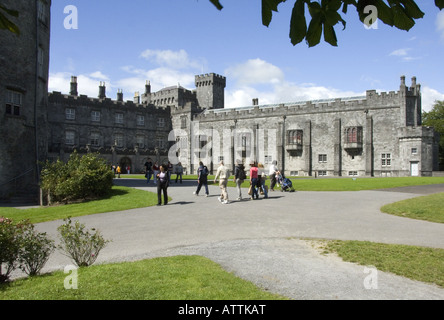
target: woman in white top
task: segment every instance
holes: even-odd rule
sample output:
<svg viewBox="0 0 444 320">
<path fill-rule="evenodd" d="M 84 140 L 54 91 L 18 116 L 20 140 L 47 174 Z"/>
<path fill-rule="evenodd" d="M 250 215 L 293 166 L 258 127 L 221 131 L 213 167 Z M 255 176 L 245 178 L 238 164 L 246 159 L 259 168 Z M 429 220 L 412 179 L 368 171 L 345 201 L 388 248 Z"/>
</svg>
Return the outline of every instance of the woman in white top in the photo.
<svg viewBox="0 0 444 320">
<path fill-rule="evenodd" d="M 270 166 L 269 168 L 270 184 L 270 190 L 273 191 L 276 183 L 276 175 L 278 171 L 277 167 L 276 166 L 277 162 L 275 159 Z"/>
</svg>

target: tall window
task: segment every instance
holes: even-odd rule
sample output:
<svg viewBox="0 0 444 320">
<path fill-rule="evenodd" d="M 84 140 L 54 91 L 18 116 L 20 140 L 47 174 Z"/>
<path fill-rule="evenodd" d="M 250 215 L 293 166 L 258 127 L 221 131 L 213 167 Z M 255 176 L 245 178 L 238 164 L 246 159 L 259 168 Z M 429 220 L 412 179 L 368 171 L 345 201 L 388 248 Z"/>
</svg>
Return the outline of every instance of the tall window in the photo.
<svg viewBox="0 0 444 320">
<path fill-rule="evenodd" d="M 391 166 L 391 159 L 392 161 L 391 154 L 389 153 L 385 153 L 381 154 L 381 164 L 383 167 L 387 167 Z"/>
<path fill-rule="evenodd" d="M 143 115 L 137 115 L 137 119 L 136 119 L 138 127 L 139 126 L 144 126 L 145 124 L 145 119 Z"/>
<path fill-rule="evenodd" d="M 158 118 L 157 121 L 157 127 L 161 128 L 165 127 L 165 119 L 163 118 Z"/>
<path fill-rule="evenodd" d="M 22 93 L 10 90 L 7 90 L 6 103 L 6 114 L 16 115 L 17 116 L 21 114 L 22 102 Z"/>
<path fill-rule="evenodd" d="M 118 124 L 123 124 L 123 113 L 116 113 L 115 116 L 115 123 Z"/>
<path fill-rule="evenodd" d="M 325 154 L 319 154 L 318 157 L 319 162 L 322 163 L 326 163 L 327 161 L 327 155 Z"/>
<path fill-rule="evenodd" d="M 70 145 L 74 145 L 75 141 L 75 132 L 70 130 L 69 130 L 65 132 L 65 144 Z"/>
<path fill-rule="evenodd" d="M 75 120 L 75 109 L 71 108 L 66 108 L 65 111 L 65 118 L 68 120 Z"/>
<path fill-rule="evenodd" d="M 144 148 L 144 136 L 142 135 L 137 135 L 136 137 L 136 141 L 137 145 L 141 148 Z"/>
<path fill-rule="evenodd" d="M 350 128 L 346 128 L 345 131 L 346 143 L 362 143 L 362 127 L 348 127 Z"/>
<path fill-rule="evenodd" d="M 90 140 L 90 144 L 95 147 L 99 147 L 100 145 L 100 134 L 97 132 L 92 132 L 91 135 Z"/>
<path fill-rule="evenodd" d="M 100 122 L 101 116 L 101 115 L 100 111 L 91 111 L 91 121 L 96 122 Z"/>
<path fill-rule="evenodd" d="M 303 131 L 301 130 L 290 130 L 288 131 L 287 132 L 287 145 L 302 145 L 303 135 Z"/>
<path fill-rule="evenodd" d="M 124 145 L 124 139 L 123 134 L 120 133 L 116 133 L 114 137 L 115 139 L 114 138 L 115 142 L 115 145 L 118 147 L 123 147 Z"/>
</svg>

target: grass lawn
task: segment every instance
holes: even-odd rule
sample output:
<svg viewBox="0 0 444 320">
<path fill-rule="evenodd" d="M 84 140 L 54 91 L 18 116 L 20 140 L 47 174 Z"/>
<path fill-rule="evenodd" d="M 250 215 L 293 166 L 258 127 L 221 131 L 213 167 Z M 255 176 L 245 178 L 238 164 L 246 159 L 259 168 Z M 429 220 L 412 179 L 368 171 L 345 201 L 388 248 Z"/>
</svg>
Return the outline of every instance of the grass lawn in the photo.
<svg viewBox="0 0 444 320">
<path fill-rule="evenodd" d="M 52 274 L 17 280 L 9 284 L 0 285 L 0 300 L 132 300 L 281 300 L 286 298 L 264 291 L 247 281 L 241 279 L 225 271 L 217 264 L 206 258 L 198 256 L 174 256 L 176 257 L 159 258 L 130 262 L 89 266 L 78 269 L 77 289 L 68 290 L 64 288 L 64 282 L 67 275 L 62 271 L 52 273 Z"/>
<path fill-rule="evenodd" d="M 440 249 L 412 246 L 387 244 L 358 241 L 324 241 L 324 249 L 326 253 L 331 252 L 336 252 L 343 260 L 363 265 L 376 267 L 380 271 L 390 272 L 404 277 L 428 283 L 432 283 L 444 288 L 444 249 Z"/>
<path fill-rule="evenodd" d="M 444 223 L 444 193 L 439 193 L 431 195 L 413 198 L 390 204 L 386 205 L 381 208 L 381 211 L 387 213 L 399 216 L 429 221 L 431 222 Z"/>
<path fill-rule="evenodd" d="M 0 207 L 0 216 L 5 216 L 17 222 L 25 219 L 29 219 L 31 223 L 36 223 L 61 219 L 69 217 L 75 217 L 99 213 L 118 211 L 144 207 L 152 206 L 157 204 L 157 194 L 155 193 L 127 187 L 113 186 L 111 195 L 107 198 L 79 203 L 65 205 L 45 207 L 33 208 L 24 210 L 20 209 L 4 207 Z"/>
</svg>

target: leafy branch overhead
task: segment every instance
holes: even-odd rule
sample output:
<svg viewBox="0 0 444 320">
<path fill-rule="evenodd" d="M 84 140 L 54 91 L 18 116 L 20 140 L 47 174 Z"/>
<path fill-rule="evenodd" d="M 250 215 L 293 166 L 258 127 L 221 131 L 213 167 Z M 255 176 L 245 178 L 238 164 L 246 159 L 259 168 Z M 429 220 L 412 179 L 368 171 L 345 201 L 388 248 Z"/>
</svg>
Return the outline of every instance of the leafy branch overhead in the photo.
<svg viewBox="0 0 444 320">
<path fill-rule="evenodd" d="M 416 24 L 415 20 L 423 18 L 424 14 L 414 0 L 322 0 L 318 1 L 304 0 L 296 0 L 292 10 L 289 36 L 292 44 L 295 45 L 301 42 L 305 39 L 309 47 L 313 47 L 320 43 L 323 33 L 324 37 L 324 41 L 334 46 L 338 45 L 336 34 L 334 27 L 339 23 L 345 30 L 346 22 L 339 13 L 346 14 L 350 6 L 354 7 L 357 12 L 360 21 L 368 25 L 369 21 L 369 13 L 376 14 L 377 19 L 385 24 L 399 29 L 408 31 Z M 262 24 L 268 27 L 270 24 L 273 16 L 273 12 L 278 12 L 278 6 L 287 0 L 262 0 Z M 444 0 L 435 0 L 435 4 L 440 10 L 444 8 Z M 220 10 L 223 8 L 219 0 L 209 0 Z"/>
</svg>

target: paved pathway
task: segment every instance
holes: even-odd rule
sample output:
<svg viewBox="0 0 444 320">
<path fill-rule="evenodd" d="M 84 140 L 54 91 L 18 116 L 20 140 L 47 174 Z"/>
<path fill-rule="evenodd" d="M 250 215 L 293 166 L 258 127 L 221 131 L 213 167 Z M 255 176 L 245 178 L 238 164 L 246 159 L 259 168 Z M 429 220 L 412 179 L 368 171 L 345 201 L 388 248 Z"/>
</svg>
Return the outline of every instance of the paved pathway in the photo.
<svg viewBox="0 0 444 320">
<path fill-rule="evenodd" d="M 219 191 L 218 186 L 210 186 L 210 197 L 192 195 L 197 183 L 187 180 L 183 185 L 171 183 L 169 194 L 173 199 L 168 205 L 93 215 L 77 218 L 89 228 L 94 227 L 100 230 L 105 237 L 113 240 L 100 254 L 97 262 L 115 262 L 181 254 L 196 254 L 205 256 L 220 264 L 227 270 L 268 290 L 285 295 L 293 299 L 444 299 L 444 289 L 342 261 L 338 257 L 321 255 L 305 238 L 317 238 L 368 241 L 444 248 L 444 225 L 383 214 L 379 209 L 382 205 L 434 192 L 444 192 L 444 185 L 393 190 L 346 192 L 272 192 L 269 199 L 232 201 L 228 204 L 221 204 L 217 199 Z M 61 269 L 72 262 L 56 251 L 47 263 L 45 270 Z M 155 191 L 155 187 L 137 179 L 116 179 L 115 184 Z M 54 221 L 37 225 L 38 230 L 47 232 L 52 238 L 57 239 L 56 229 L 63 221 Z M 229 188 L 229 199 L 237 199 L 235 188 Z M 369 288 L 369 278 L 377 288 Z"/>
</svg>

